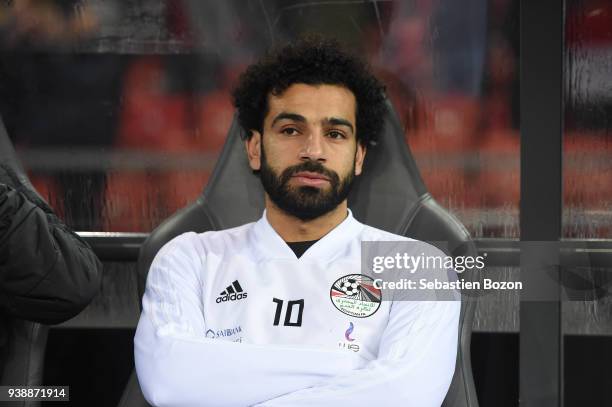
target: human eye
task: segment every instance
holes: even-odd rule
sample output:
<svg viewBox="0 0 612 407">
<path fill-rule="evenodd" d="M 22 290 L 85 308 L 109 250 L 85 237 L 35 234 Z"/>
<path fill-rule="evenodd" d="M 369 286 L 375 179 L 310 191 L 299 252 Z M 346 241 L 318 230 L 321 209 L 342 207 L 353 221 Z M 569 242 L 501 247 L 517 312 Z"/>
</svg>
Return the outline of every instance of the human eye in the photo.
<svg viewBox="0 0 612 407">
<path fill-rule="evenodd" d="M 281 130 L 281 133 L 285 134 L 289 136 L 294 136 L 299 134 L 297 133 L 299 133 L 297 129 L 292 127 L 288 127 Z"/>
<path fill-rule="evenodd" d="M 346 136 L 343 132 L 336 130 L 332 130 L 328 132 L 328 137 L 339 140 L 340 139 L 345 139 L 346 137 Z"/>
</svg>

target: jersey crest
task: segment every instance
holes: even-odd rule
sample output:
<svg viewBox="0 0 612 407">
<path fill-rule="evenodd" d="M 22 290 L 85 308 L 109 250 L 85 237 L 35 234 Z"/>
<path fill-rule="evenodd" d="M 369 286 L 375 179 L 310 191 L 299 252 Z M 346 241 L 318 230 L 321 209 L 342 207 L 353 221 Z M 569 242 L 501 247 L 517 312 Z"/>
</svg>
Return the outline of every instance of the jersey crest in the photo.
<svg viewBox="0 0 612 407">
<path fill-rule="evenodd" d="M 334 306 L 343 313 L 354 317 L 363 318 L 371 316 L 378 310 L 381 304 L 381 291 L 374 286 L 374 282 L 372 278 L 368 276 L 360 274 L 350 274 L 340 278 L 333 283 L 330 292 L 330 298 Z"/>
</svg>

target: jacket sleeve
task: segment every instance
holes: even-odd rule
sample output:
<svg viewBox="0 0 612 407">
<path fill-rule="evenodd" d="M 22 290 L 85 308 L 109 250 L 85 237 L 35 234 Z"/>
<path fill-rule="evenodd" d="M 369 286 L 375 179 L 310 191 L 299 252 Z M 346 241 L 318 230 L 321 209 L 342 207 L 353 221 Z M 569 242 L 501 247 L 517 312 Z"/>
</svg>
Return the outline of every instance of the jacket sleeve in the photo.
<svg viewBox="0 0 612 407">
<path fill-rule="evenodd" d="M 399 405 L 409 407 L 438 407 L 442 404 L 451 382 L 454 371 L 456 359 L 460 305 L 459 301 L 398 301 L 393 303 L 388 324 L 381 342 L 378 358 L 370 362 L 365 368 L 337 376 L 321 384 L 273 399 L 257 406 L 275 407 L 280 406 L 316 406 L 321 407 L 348 404 L 352 406 Z"/>
<path fill-rule="evenodd" d="M 98 292 L 101 280 L 101 264 L 87 243 L 62 223 L 38 196 L 18 182 L 14 174 L 2 166 L 0 179 L 17 181 L 15 187 L 0 182 L 0 312 L 6 315 L 48 324 L 60 323 L 71 318 L 83 310 Z"/>
<path fill-rule="evenodd" d="M 247 406 L 315 385 L 352 368 L 355 361 L 354 356 L 333 351 L 231 342 L 205 337 L 206 327 L 204 310 L 202 306 L 201 262 L 195 247 L 190 241 L 194 234 L 188 233 L 173 240 L 161 249 L 152 263 L 147 279 L 142 311 L 135 337 L 135 364 L 139 382 L 145 398 L 154 406 Z"/>
</svg>

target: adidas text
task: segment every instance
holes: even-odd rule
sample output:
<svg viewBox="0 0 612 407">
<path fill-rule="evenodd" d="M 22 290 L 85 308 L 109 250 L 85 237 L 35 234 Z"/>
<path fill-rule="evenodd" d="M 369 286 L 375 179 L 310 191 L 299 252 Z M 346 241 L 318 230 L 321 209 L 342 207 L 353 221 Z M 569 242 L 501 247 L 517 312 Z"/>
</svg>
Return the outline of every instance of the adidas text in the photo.
<svg viewBox="0 0 612 407">
<path fill-rule="evenodd" d="M 233 293 L 235 294 L 228 294 L 224 296 L 217 297 L 216 302 L 217 303 L 219 303 L 229 301 L 234 301 L 239 300 L 245 298 L 247 298 L 247 293 L 237 293 L 239 294 Z"/>
</svg>

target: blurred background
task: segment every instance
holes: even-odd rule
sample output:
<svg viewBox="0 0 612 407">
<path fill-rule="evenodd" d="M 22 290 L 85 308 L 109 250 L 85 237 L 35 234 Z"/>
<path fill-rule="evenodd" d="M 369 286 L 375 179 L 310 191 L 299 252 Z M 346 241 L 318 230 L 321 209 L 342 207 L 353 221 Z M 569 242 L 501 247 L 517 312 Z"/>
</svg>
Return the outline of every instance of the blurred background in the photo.
<svg viewBox="0 0 612 407">
<path fill-rule="evenodd" d="M 165 218 L 197 197 L 203 189 L 218 156 L 234 112 L 228 95 L 240 72 L 269 48 L 310 31 L 332 35 L 365 57 L 384 82 L 405 128 L 406 140 L 414 152 L 426 182 L 434 197 L 463 221 L 474 236 L 518 236 L 519 165 L 518 106 L 518 3 L 506 0 L 423 1 L 253 1 L 193 2 L 176 0 L 162 1 L 26 1 L 14 1 L 2 9 L 1 19 L 4 35 L 1 70 L 2 112 L 7 128 L 39 191 L 73 228 L 84 231 L 149 232 Z M 580 204 L 592 206 L 599 197 L 591 195 Z"/>
<path fill-rule="evenodd" d="M 0 114 L 34 185 L 68 225 L 81 232 L 148 233 L 171 214 L 200 196 L 215 164 L 234 113 L 228 94 L 241 71 L 269 48 L 312 31 L 333 36 L 365 57 L 385 84 L 405 131 L 405 137 L 431 195 L 465 225 L 477 242 L 513 241 L 519 238 L 520 162 L 519 111 L 519 0 L 385 0 L 359 1 L 237 0 L 211 1 L 164 0 L 0 0 Z M 612 227 L 612 2 L 605 0 L 565 0 L 563 179 L 563 237 L 570 239 L 610 239 Z M 131 339 L 138 314 L 132 263 L 107 261 L 102 295 L 81 315 L 50 333 L 46 379 L 51 384 L 72 383 L 74 395 L 88 405 L 116 404 L 131 363 Z M 566 405 L 612 405 L 607 389 L 612 383 L 612 375 L 604 370 L 612 361 L 612 306 L 608 297 L 564 305 L 564 332 L 566 336 L 566 384 Z M 473 342 L 474 368 L 481 406 L 518 405 L 518 294 L 502 294 L 478 305 Z M 491 271 L 510 275 L 520 271 L 518 266 L 496 265 Z M 102 383 L 84 373 L 90 364 L 98 364 Z M 586 388 L 594 395 L 591 404 L 578 404 Z"/>
</svg>

